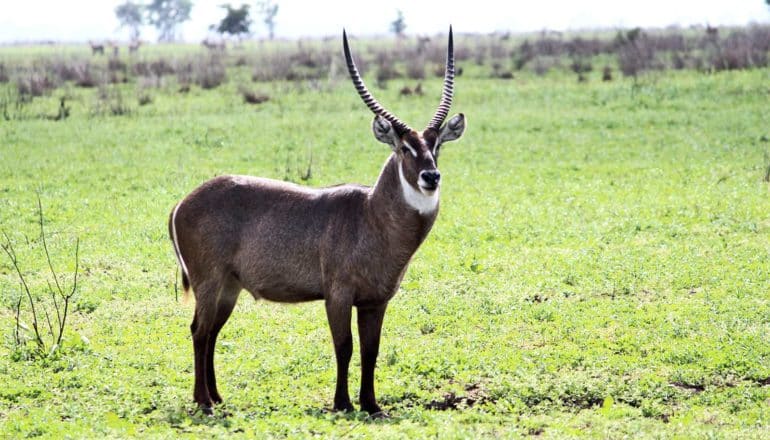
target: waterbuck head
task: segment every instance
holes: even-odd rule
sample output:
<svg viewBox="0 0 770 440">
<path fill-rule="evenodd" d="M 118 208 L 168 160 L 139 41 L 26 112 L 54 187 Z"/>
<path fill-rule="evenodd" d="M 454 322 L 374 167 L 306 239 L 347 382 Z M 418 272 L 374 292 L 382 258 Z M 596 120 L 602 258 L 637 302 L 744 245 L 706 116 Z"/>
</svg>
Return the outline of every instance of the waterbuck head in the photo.
<svg viewBox="0 0 770 440">
<path fill-rule="evenodd" d="M 422 132 L 417 132 L 381 106 L 365 86 L 351 55 L 346 34 L 343 29 L 343 47 L 348 69 L 355 88 L 366 105 L 375 115 L 372 125 L 372 129 L 376 139 L 389 145 L 395 153 L 401 183 L 407 200 L 414 206 L 424 203 L 423 198 L 437 199 L 441 175 L 437 167 L 438 152 L 443 143 L 457 139 L 462 135 L 465 128 L 465 118 L 462 113 L 454 116 L 444 123 L 452 104 L 454 76 L 453 33 L 450 25 L 443 92 L 438 108 L 428 125 Z"/>
</svg>

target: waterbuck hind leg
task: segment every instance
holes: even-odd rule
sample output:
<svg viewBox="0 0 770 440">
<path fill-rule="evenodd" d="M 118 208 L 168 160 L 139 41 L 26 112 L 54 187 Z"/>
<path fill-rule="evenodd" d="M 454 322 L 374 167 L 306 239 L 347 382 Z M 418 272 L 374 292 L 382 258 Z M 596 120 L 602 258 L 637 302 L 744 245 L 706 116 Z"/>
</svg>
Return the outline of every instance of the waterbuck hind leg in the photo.
<svg viewBox="0 0 770 440">
<path fill-rule="evenodd" d="M 206 382 L 210 397 L 213 403 L 217 404 L 222 402 L 223 400 L 217 389 L 214 362 L 215 347 L 218 335 L 221 329 L 227 321 L 231 314 L 236 304 L 239 293 L 241 289 L 240 285 L 233 281 L 226 284 L 219 295 L 214 314 L 214 318 L 207 342 L 206 353 Z"/>
<path fill-rule="evenodd" d="M 194 363 L 195 377 L 193 393 L 194 400 L 205 414 L 213 415 L 212 402 L 206 382 L 206 353 L 208 338 L 207 332 L 201 331 L 199 312 L 197 308 L 190 328 L 192 335 L 194 354 Z"/>
<path fill-rule="evenodd" d="M 351 323 L 352 305 L 349 300 L 353 295 L 331 295 L 326 299 L 325 306 L 333 340 L 337 364 L 337 378 L 333 409 L 335 411 L 355 411 L 349 396 L 348 387 L 348 370 L 350 361 L 352 354 L 352 336 L 350 324 Z"/>
<path fill-rule="evenodd" d="M 383 304 L 375 307 L 358 308 L 357 314 L 361 351 L 361 370 L 360 401 L 362 410 L 368 412 L 371 416 L 387 417 L 377 403 L 374 390 L 374 373 L 379 349 L 379 345 L 383 320 L 387 304 Z"/>
<path fill-rule="evenodd" d="M 194 358 L 195 380 L 193 395 L 195 401 L 203 413 L 209 415 L 213 414 L 212 406 L 214 402 L 211 395 L 208 385 L 211 381 L 208 376 L 213 374 L 213 349 L 210 357 L 208 348 L 213 345 L 213 340 L 210 344 L 211 335 L 216 319 L 218 297 L 223 283 L 208 281 L 193 286 L 196 301 L 194 318 L 191 325 L 191 329 L 194 351 Z"/>
</svg>

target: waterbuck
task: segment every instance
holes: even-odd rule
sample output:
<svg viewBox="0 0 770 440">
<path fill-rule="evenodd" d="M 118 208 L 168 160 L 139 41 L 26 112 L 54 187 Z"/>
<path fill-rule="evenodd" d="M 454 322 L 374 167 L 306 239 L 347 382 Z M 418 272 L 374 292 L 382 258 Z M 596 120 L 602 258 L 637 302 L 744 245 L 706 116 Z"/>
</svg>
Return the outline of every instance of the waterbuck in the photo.
<svg viewBox="0 0 770 440">
<path fill-rule="evenodd" d="M 384 415 L 375 398 L 374 372 L 384 314 L 388 303 L 397 290 L 411 258 L 430 231 L 438 213 L 440 174 L 435 164 L 442 143 L 460 138 L 465 128 L 465 117 L 459 113 L 444 124 L 453 98 L 454 63 L 452 31 L 450 26 L 444 87 L 438 109 L 425 130 L 418 133 L 382 107 L 365 87 L 351 55 L 346 34 L 343 29 L 343 48 L 349 72 L 357 92 L 375 116 L 372 127 L 376 139 L 389 145 L 392 150 L 374 186 L 346 185 L 315 189 L 263 178 L 230 175 L 217 177 L 202 184 L 172 209 L 169 221 L 169 230 L 181 271 L 185 292 L 192 288 L 196 303 L 191 329 L 194 349 L 194 400 L 205 414 L 213 414 L 212 405 L 222 401 L 215 381 L 214 356 L 217 335 L 233 310 L 240 291 L 245 288 L 254 298 L 289 303 L 323 299 L 331 330 L 337 363 L 337 379 L 333 410 L 353 411 L 348 391 L 348 368 L 352 353 L 351 317 L 352 307 L 356 307 L 360 338 L 362 372 L 360 390 L 361 409 L 373 415 Z"/>
</svg>

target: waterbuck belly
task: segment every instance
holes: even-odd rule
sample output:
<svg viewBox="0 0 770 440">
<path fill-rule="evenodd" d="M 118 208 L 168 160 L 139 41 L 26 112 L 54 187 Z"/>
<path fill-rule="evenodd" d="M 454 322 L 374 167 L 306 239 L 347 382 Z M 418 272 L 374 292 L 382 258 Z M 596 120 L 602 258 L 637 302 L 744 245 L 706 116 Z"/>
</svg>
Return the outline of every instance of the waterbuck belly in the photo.
<svg viewBox="0 0 770 440">
<path fill-rule="evenodd" d="M 249 291 L 255 299 L 265 299 L 270 301 L 286 303 L 293 303 L 310 301 L 323 299 L 323 294 L 320 292 L 309 290 L 296 290 L 264 289 L 259 291 Z"/>
<path fill-rule="evenodd" d="M 244 272 L 244 276 L 240 278 L 241 285 L 255 297 L 278 302 L 298 302 L 315 300 L 323 298 L 319 273 L 310 262 L 297 259 L 289 261 L 279 257 L 277 258 L 264 258 L 251 260 L 251 269 Z"/>
</svg>

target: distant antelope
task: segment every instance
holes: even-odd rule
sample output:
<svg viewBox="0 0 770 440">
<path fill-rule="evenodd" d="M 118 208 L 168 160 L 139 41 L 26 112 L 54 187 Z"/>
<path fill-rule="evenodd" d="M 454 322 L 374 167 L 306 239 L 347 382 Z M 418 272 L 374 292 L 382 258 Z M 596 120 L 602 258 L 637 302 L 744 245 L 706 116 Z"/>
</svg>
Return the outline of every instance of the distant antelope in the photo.
<svg viewBox="0 0 770 440">
<path fill-rule="evenodd" d="M 105 48 L 103 43 L 95 43 L 89 40 L 89 44 L 92 51 L 92 55 L 100 54 L 104 54 L 104 50 Z"/>
<path fill-rule="evenodd" d="M 129 53 L 137 53 L 142 44 L 141 40 L 135 39 L 137 40 L 131 40 L 128 47 L 129 51 Z"/>
<path fill-rule="evenodd" d="M 425 130 L 417 132 L 382 107 L 366 88 L 350 53 L 346 34 L 343 29 L 343 49 L 352 82 L 363 101 L 375 115 L 372 126 L 375 138 L 391 147 L 392 151 L 373 187 L 350 184 L 316 189 L 264 178 L 230 175 L 213 178 L 196 189 L 173 208 L 169 220 L 169 231 L 181 271 L 185 293 L 192 287 L 196 302 L 191 329 L 193 342 L 195 375 L 194 400 L 205 414 L 213 414 L 212 405 L 222 401 L 215 381 L 214 356 L 217 335 L 231 314 L 240 291 L 245 288 L 254 298 L 289 303 L 323 299 L 331 331 L 337 362 L 337 379 L 333 410 L 353 411 L 348 389 L 348 368 L 352 353 L 351 316 L 354 305 L 357 309 L 362 361 L 360 401 L 362 409 L 373 415 L 384 416 L 375 398 L 374 373 L 383 319 L 387 304 L 396 292 L 412 257 L 431 229 L 439 209 L 439 173 L 436 162 L 442 144 L 459 138 L 465 130 L 465 117 L 459 113 L 444 124 L 452 102 L 454 74 L 453 38 L 450 26 L 443 93 L 436 112 Z"/>
<path fill-rule="evenodd" d="M 226 44 L 224 40 L 219 41 L 211 40 L 210 40 L 207 38 L 200 43 L 209 50 L 217 50 L 222 51 L 226 50 Z"/>
</svg>

